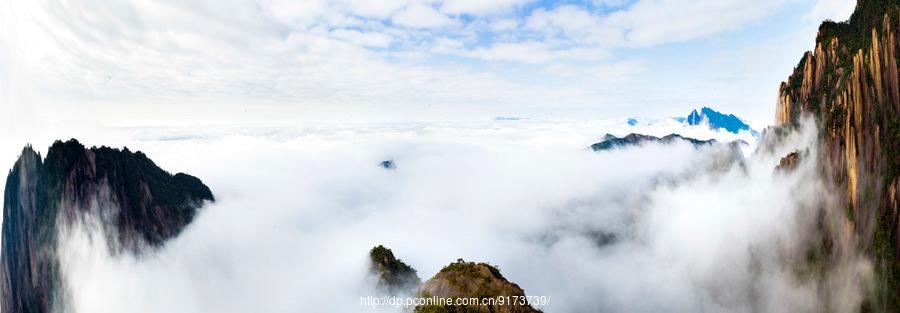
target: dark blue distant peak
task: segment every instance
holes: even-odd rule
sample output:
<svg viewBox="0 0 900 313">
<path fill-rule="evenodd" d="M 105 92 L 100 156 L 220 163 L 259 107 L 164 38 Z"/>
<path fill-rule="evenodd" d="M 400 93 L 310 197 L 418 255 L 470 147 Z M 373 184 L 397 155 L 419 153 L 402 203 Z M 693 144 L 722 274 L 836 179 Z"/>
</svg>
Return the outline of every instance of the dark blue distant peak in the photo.
<svg viewBox="0 0 900 313">
<path fill-rule="evenodd" d="M 638 122 L 635 118 L 629 118 L 627 121 L 628 125 L 633 126 L 639 123 Z"/>
<path fill-rule="evenodd" d="M 701 124 L 703 120 L 703 116 L 702 116 L 698 113 L 696 109 L 695 109 L 687 116 L 686 121 L 689 125 L 697 125 Z M 703 109 L 704 111 L 708 108 L 704 107 Z"/>
<path fill-rule="evenodd" d="M 755 130 L 751 129 L 749 125 L 743 122 L 744 121 L 732 114 L 724 114 L 704 106 L 699 112 L 695 109 L 688 115 L 685 121 L 688 125 L 699 125 L 706 121 L 711 129 L 724 129 L 733 133 L 737 133 L 743 130 L 748 131 L 755 136 L 757 133 Z"/>
<path fill-rule="evenodd" d="M 392 160 L 385 160 L 381 162 L 378 165 L 385 169 L 391 170 L 396 169 L 396 165 L 394 161 Z"/>
</svg>

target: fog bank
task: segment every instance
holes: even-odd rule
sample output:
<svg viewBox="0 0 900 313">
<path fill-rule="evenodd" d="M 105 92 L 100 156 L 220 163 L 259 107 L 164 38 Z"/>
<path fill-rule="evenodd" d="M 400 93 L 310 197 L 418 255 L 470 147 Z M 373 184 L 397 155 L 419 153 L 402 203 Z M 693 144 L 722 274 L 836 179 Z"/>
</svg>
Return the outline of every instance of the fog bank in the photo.
<svg viewBox="0 0 900 313">
<path fill-rule="evenodd" d="M 815 229 L 817 211 L 833 202 L 816 169 L 816 127 L 809 122 L 785 139 L 785 144 L 772 151 L 737 157 L 725 146 L 696 149 L 688 144 L 658 145 L 596 153 L 585 148 L 604 133 L 628 131 L 616 123 L 558 123 L 534 122 L 396 126 L 356 126 L 246 131 L 132 130 L 121 140 L 145 152 L 165 169 L 188 172 L 202 178 L 216 194 L 217 202 L 207 206 L 185 232 L 156 253 L 141 257 L 108 255 L 94 228 L 65 229 L 67 240 L 61 244 L 63 270 L 71 293 L 66 311 L 77 312 L 360 312 L 377 310 L 359 305 L 359 297 L 376 294 L 367 273 L 367 252 L 373 245 L 384 244 L 426 279 L 456 258 L 494 263 L 529 295 L 551 297 L 545 312 L 696 312 L 814 312 L 829 308 L 844 312 L 859 306 L 860 282 L 869 270 L 866 262 L 852 259 L 826 268 L 828 280 L 810 278 L 797 269 L 811 243 L 818 239 Z M 793 172 L 775 172 L 779 158 L 794 150 L 811 151 Z M 384 170 L 377 163 L 394 159 L 396 170 Z"/>
</svg>

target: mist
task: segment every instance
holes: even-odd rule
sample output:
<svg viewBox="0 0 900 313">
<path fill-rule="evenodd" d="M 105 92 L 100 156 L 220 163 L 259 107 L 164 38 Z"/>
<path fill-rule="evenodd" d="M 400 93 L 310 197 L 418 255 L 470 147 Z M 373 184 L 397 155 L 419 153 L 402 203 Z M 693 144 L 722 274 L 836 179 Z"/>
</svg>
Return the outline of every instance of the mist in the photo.
<svg viewBox="0 0 900 313">
<path fill-rule="evenodd" d="M 652 145 L 596 153 L 585 148 L 604 133 L 628 131 L 615 122 L 560 122 L 532 121 L 405 125 L 359 125 L 282 129 L 225 129 L 216 131 L 137 129 L 117 133 L 97 132 L 84 137 L 128 143 L 131 149 L 142 150 L 164 169 L 187 172 L 202 178 L 214 192 L 218 201 L 206 205 L 184 232 L 159 250 L 143 255 L 110 255 L 98 225 L 61 227 L 60 260 L 68 292 L 62 312 L 367 312 L 398 312 L 400 308 L 360 306 L 359 297 L 378 294 L 368 273 L 368 249 L 383 243 L 426 280 L 456 258 L 494 263 L 529 295 L 550 297 L 544 312 L 694 312 L 786 312 L 849 311 L 858 307 L 870 269 L 864 258 L 849 257 L 828 269 L 827 280 L 804 278 L 797 269 L 810 241 L 816 240 L 816 211 L 833 205 L 816 167 L 816 125 L 807 121 L 774 149 L 736 155 L 724 145 L 696 148 L 688 144 Z M 810 152 L 793 172 L 774 171 L 781 156 L 796 150 Z M 396 163 L 396 170 L 382 169 L 377 163 L 390 159 Z M 706 130 L 707 137 L 732 136 Z"/>
</svg>

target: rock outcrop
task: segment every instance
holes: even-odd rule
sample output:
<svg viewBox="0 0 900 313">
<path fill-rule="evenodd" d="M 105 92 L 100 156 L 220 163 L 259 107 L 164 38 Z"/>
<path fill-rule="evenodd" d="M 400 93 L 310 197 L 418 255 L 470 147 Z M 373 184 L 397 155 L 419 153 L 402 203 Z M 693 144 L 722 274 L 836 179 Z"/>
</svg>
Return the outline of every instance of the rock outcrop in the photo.
<svg viewBox="0 0 900 313">
<path fill-rule="evenodd" d="M 391 250 L 380 244 L 369 251 L 370 273 L 377 278 L 376 286 L 379 291 L 394 295 L 413 295 L 424 302 L 430 299 L 450 299 L 453 303 L 417 305 L 413 310 L 418 313 L 447 313 L 460 312 L 483 313 L 531 313 L 542 312 L 530 306 L 524 292 L 519 286 L 503 277 L 498 268 L 486 263 L 465 262 L 461 259 L 448 265 L 423 284 L 417 275 L 415 269 L 396 258 Z M 466 303 L 458 303 L 454 301 L 463 301 Z"/>
<path fill-rule="evenodd" d="M 370 272 L 377 277 L 377 288 L 382 291 L 392 294 L 412 294 L 422 283 L 416 272 L 416 270 L 395 257 L 392 251 L 382 245 L 374 247 L 369 253 L 370 261 Z"/>
<path fill-rule="evenodd" d="M 415 309 L 416 313 L 435 312 L 467 312 L 500 313 L 532 313 L 541 312 L 528 304 L 523 289 L 504 278 L 497 267 L 484 263 L 465 262 L 461 259 L 456 262 L 449 264 L 433 277 L 424 283 L 417 292 L 418 296 L 424 298 L 434 297 L 447 298 L 458 298 L 478 299 L 479 304 L 475 305 L 456 306 L 446 305 L 432 305 L 420 306 Z M 497 302 L 499 298 L 503 298 L 504 303 Z M 510 304 L 509 299 L 518 299 Z"/>
<path fill-rule="evenodd" d="M 900 87 L 898 75 L 898 52 L 900 41 L 900 0 L 858 0 L 855 11 L 847 22 L 825 22 L 820 26 L 814 51 L 805 53 L 793 73 L 780 87 L 778 100 L 776 122 L 783 127 L 790 127 L 797 124 L 801 116 L 807 114 L 816 119 L 821 127 L 821 156 L 823 169 L 836 190 L 841 190 L 844 194 L 838 207 L 845 212 L 845 222 L 836 237 L 843 238 L 845 253 L 862 253 L 874 260 L 876 279 L 869 304 L 879 311 L 900 311 L 900 235 L 900 199 L 898 175 L 900 171 Z"/>
<path fill-rule="evenodd" d="M 388 170 L 392 170 L 396 169 L 396 163 L 392 160 L 384 160 L 379 163 L 379 166 L 383 168 Z"/>
<path fill-rule="evenodd" d="M 775 169 L 776 171 L 783 172 L 789 172 L 794 170 L 799 164 L 802 158 L 800 151 L 795 151 L 790 153 L 781 159 Z"/>
<path fill-rule="evenodd" d="M 183 228 L 191 222 L 204 201 L 213 201 L 213 196 L 208 187 L 195 177 L 180 173 L 172 175 L 158 167 L 142 153 L 104 147 L 87 149 L 75 139 L 65 142 L 58 141 L 52 145 L 44 159 L 30 147 L 26 147 L 7 177 L 4 198 L 0 264 L 0 311 L 7 313 L 29 313 L 59 311 L 65 294 L 60 277 L 60 266 L 56 251 L 61 227 L 82 222 L 88 214 L 100 221 L 112 253 L 140 253 L 145 249 L 154 249 L 180 233 Z"/>
</svg>

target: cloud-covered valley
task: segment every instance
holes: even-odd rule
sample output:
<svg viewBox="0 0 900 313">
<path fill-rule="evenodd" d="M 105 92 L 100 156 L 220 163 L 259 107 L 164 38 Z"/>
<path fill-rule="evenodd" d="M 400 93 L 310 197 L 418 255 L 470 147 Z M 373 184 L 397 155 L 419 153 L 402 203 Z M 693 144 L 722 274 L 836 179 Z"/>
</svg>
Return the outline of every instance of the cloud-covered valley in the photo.
<svg viewBox="0 0 900 313">
<path fill-rule="evenodd" d="M 747 149 L 737 157 L 726 145 L 696 148 L 688 144 L 653 145 L 595 153 L 586 148 L 605 132 L 620 133 L 628 129 L 614 122 L 553 122 L 529 121 L 406 125 L 361 124 L 297 129 L 225 129 L 212 131 L 139 129 L 84 134 L 89 139 L 129 143 L 129 148 L 143 150 L 164 169 L 188 172 L 204 179 L 216 195 L 217 202 L 208 205 L 181 235 L 156 252 L 138 257 L 126 255 L 110 256 L 96 230 L 68 229 L 60 248 L 64 276 L 70 292 L 66 308 L 73 312 L 243 312 L 337 312 L 396 311 L 391 307 L 372 308 L 360 305 L 359 297 L 378 294 L 368 273 L 367 249 L 383 243 L 426 279 L 456 258 L 493 263 L 530 295 L 551 297 L 544 312 L 584 312 L 605 311 L 817 312 L 827 306 L 839 312 L 857 306 L 869 266 L 851 255 L 827 269 L 826 279 L 810 278 L 797 269 L 817 235 L 818 211 L 832 200 L 816 169 L 815 157 L 805 158 L 793 172 L 774 171 L 781 157 L 796 149 L 816 156 L 815 126 L 807 123 L 775 149 Z M 387 170 L 377 165 L 382 160 L 394 160 L 397 169 Z M 706 129 L 706 138 L 725 136 Z M 841 284 L 830 284 L 828 279 L 840 279 Z"/>
</svg>

